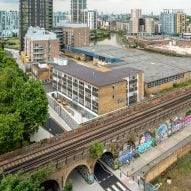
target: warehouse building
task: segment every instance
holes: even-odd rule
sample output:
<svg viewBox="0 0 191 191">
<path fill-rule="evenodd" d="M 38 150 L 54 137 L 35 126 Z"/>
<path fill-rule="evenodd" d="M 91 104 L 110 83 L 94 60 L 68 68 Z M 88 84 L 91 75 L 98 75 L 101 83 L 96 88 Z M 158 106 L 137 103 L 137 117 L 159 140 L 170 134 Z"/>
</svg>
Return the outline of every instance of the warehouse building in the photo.
<svg viewBox="0 0 191 191">
<path fill-rule="evenodd" d="M 148 52 L 136 49 L 127 49 L 113 46 L 103 45 L 96 45 L 98 46 L 83 47 L 77 48 L 72 51 L 75 56 L 75 54 L 83 56 L 84 60 L 91 62 L 96 65 L 103 65 L 113 70 L 118 69 L 124 69 L 128 67 L 143 71 L 144 73 L 144 80 L 145 86 L 144 84 L 145 96 L 157 93 L 167 88 L 171 88 L 175 84 L 181 83 L 187 81 L 191 79 L 191 58 L 177 57 L 169 56 L 153 53 Z"/>
</svg>

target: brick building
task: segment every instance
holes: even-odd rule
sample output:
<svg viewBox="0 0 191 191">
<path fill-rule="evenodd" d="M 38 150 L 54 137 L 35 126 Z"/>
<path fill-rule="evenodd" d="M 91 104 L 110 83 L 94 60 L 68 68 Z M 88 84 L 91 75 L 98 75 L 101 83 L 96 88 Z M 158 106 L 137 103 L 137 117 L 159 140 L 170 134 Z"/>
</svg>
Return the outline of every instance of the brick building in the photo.
<svg viewBox="0 0 191 191">
<path fill-rule="evenodd" d="M 31 72 L 33 80 L 34 79 L 40 81 L 44 84 L 49 83 L 51 79 L 51 72 L 52 74 L 51 69 L 52 65 L 42 64 L 33 64 L 32 67 Z"/>
<path fill-rule="evenodd" d="M 59 56 L 59 45 L 60 47 L 59 41 L 56 36 L 56 34 L 47 31 L 43 28 L 35 27 L 29 27 L 28 31 L 25 37 L 25 41 L 24 54 L 27 59 L 28 62 L 37 63 L 46 63 L 52 61 L 53 59 L 54 58 Z"/>
<path fill-rule="evenodd" d="M 63 26 L 63 43 L 65 48 L 68 49 L 71 47 L 80 47 L 89 46 L 89 30 L 90 30 L 87 24 L 67 24 Z"/>
<path fill-rule="evenodd" d="M 139 101 L 143 99 L 144 89 L 144 76 L 142 71 L 135 69 L 130 68 L 120 69 L 111 70 L 103 72 L 78 64 L 71 62 L 67 63 L 69 64 L 63 65 L 54 65 L 53 70 L 53 87 L 63 94 L 67 99 L 72 100 L 76 104 L 85 109 L 89 111 L 99 115 L 104 114 L 123 107 L 130 105 Z"/>
</svg>

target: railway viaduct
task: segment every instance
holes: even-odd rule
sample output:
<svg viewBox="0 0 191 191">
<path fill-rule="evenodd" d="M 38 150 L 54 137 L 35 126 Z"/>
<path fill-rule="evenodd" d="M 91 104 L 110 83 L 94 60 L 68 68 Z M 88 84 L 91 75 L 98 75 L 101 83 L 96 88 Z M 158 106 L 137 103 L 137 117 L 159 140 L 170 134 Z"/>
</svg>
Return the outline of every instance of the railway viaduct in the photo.
<svg viewBox="0 0 191 191">
<path fill-rule="evenodd" d="M 37 144 L 0 156 L 0 168 L 2 168 L 5 174 L 14 173 L 20 170 L 24 172 L 32 172 L 41 167 L 53 162 L 53 171 L 44 184 L 45 188 L 51 185 L 56 190 L 55 188 L 63 188 L 68 177 L 74 169 L 78 169 L 83 175 L 83 169 L 86 169 L 87 181 L 91 182 L 93 179 L 94 167 L 98 159 L 91 158 L 89 152 L 89 145 L 94 140 L 98 140 L 104 144 L 104 151 L 103 156 L 107 155 L 114 159 L 123 148 L 123 147 L 128 141 L 132 139 L 132 136 L 139 136 L 145 132 L 153 132 L 163 123 L 173 117 L 178 116 L 184 117 L 186 112 L 191 109 L 191 88 L 188 88 L 181 91 L 174 92 L 165 96 L 147 101 L 136 106 L 113 113 L 85 124 L 80 128 Z"/>
</svg>

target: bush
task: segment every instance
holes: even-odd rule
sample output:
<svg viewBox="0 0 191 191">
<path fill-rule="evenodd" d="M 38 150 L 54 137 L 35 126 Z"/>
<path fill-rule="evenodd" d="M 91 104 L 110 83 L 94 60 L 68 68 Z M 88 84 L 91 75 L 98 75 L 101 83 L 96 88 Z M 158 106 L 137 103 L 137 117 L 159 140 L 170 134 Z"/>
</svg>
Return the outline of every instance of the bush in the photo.
<svg viewBox="0 0 191 191">
<path fill-rule="evenodd" d="M 64 191 L 72 191 L 73 189 L 73 185 L 71 180 L 70 180 L 66 182 L 64 189 Z"/>
</svg>

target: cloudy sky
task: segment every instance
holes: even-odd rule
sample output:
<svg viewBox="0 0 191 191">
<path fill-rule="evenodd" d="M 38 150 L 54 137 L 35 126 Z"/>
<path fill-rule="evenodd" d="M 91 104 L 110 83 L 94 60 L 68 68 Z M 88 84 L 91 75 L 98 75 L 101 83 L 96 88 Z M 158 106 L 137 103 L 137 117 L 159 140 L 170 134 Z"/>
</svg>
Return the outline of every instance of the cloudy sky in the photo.
<svg viewBox="0 0 191 191">
<path fill-rule="evenodd" d="M 187 13 L 191 15 L 191 0 L 87 0 L 88 6 L 88 8 L 93 8 L 98 9 L 99 12 L 104 11 L 102 12 L 111 13 L 129 13 L 131 8 L 141 8 L 143 11 L 143 13 L 149 13 L 153 12 L 158 14 L 163 9 L 172 9 L 170 8 L 179 9 L 184 9 Z M 18 10 L 18 4 L 19 0 L 0 0 L 0 9 L 3 10 L 10 10 L 10 9 L 14 10 Z M 65 11 L 70 10 L 70 0 L 53 0 L 54 2 L 54 10 L 57 11 Z"/>
</svg>

